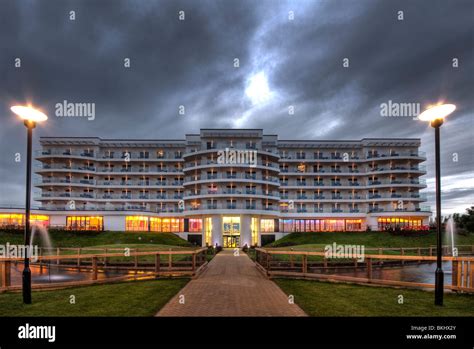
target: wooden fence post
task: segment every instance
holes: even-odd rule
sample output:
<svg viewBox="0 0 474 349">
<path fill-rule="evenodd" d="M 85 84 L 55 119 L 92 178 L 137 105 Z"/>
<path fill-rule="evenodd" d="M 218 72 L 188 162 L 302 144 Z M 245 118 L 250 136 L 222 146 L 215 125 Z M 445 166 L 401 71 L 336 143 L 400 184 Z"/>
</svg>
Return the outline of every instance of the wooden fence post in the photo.
<svg viewBox="0 0 474 349">
<path fill-rule="evenodd" d="M 4 288 L 9 287 L 11 284 L 11 262 L 9 261 L 0 261 L 0 269 L 1 277 L 0 275 L 1 286 Z"/>
<path fill-rule="evenodd" d="M 77 266 L 80 267 L 81 261 L 80 256 L 81 252 L 81 248 L 78 248 L 77 251 L 78 258 L 77 259 Z"/>
<path fill-rule="evenodd" d="M 40 270 L 40 274 L 43 274 L 43 261 L 41 257 L 39 261 Z M 39 250 L 40 257 L 44 256 L 43 255 L 43 249 L 41 246 Z"/>
<path fill-rule="evenodd" d="M 58 247 L 56 251 L 57 251 L 57 256 L 61 255 L 60 254 L 60 248 Z M 56 264 L 59 265 L 60 264 L 60 260 L 58 257 Z"/>
<path fill-rule="evenodd" d="M 170 252 L 168 255 L 168 269 L 171 270 L 172 268 L 172 255 Z M 169 251 L 171 252 L 171 248 Z"/>
<path fill-rule="evenodd" d="M 97 262 L 97 257 L 95 256 L 93 257 L 92 258 L 92 280 L 97 280 L 98 275 Z"/>
<path fill-rule="evenodd" d="M 458 278 L 457 277 L 457 266 L 459 262 L 454 260 L 452 262 L 452 286 L 458 286 L 457 283 Z"/>
<path fill-rule="evenodd" d="M 105 248 L 104 264 L 104 268 L 105 267 L 107 266 L 107 262 L 108 256 L 107 258 L 108 248 Z"/>
<path fill-rule="evenodd" d="M 267 251 L 266 256 L 266 263 L 267 275 L 269 274 L 270 268 L 270 255 Z"/>
<path fill-rule="evenodd" d="M 135 255 L 134 262 L 134 267 L 137 268 L 138 266 L 138 257 L 139 256 Z M 138 251 L 138 249 L 134 249 L 135 253 L 139 252 Z"/>
<path fill-rule="evenodd" d="M 193 253 L 192 256 L 192 268 L 193 274 L 194 274 L 196 267 L 196 253 Z"/>
<path fill-rule="evenodd" d="M 366 258 L 367 266 L 367 277 L 369 282 L 371 282 L 372 276 L 372 263 L 371 258 Z"/>
<path fill-rule="evenodd" d="M 306 274 L 308 269 L 307 266 L 307 256 L 308 255 L 304 254 L 302 256 L 302 271 L 305 275 Z"/>
<path fill-rule="evenodd" d="M 157 273 L 157 277 L 159 275 L 160 271 L 160 255 L 158 252 L 155 256 L 155 273 Z"/>
</svg>

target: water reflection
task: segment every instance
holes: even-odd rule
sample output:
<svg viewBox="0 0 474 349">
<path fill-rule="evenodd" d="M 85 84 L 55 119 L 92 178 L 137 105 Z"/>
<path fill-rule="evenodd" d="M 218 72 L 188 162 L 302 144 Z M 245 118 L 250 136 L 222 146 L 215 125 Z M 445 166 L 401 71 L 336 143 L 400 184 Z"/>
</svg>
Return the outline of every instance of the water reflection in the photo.
<svg viewBox="0 0 474 349">
<path fill-rule="evenodd" d="M 93 275 L 91 270 L 87 269 L 82 269 L 63 267 L 54 265 L 41 267 L 37 265 L 30 265 L 32 276 L 32 284 L 39 284 L 63 282 L 71 282 L 92 280 Z M 11 286 L 21 285 L 22 279 L 23 264 L 19 263 L 20 264 L 13 264 L 11 268 Z M 97 280 L 126 275 L 129 272 L 120 270 L 100 270 L 97 275 Z"/>
<path fill-rule="evenodd" d="M 402 281 L 418 283 L 429 283 L 434 284 L 435 278 L 436 262 L 426 263 L 396 267 L 384 267 L 382 268 L 374 267 L 372 271 L 372 278 L 375 279 Z M 359 277 L 363 278 L 367 277 L 367 273 L 366 269 L 360 269 L 356 270 L 349 268 L 338 268 L 336 271 L 332 270 L 326 274 L 335 274 L 347 276 Z M 444 273 L 444 281 L 445 285 L 452 285 L 452 265 L 451 261 L 445 261 L 442 265 Z"/>
</svg>

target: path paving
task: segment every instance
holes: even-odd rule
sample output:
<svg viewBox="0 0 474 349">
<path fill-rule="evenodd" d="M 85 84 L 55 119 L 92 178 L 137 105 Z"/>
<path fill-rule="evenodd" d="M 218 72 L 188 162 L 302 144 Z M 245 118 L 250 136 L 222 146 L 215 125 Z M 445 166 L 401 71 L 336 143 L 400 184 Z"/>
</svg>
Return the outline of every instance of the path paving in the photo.
<svg viewBox="0 0 474 349">
<path fill-rule="evenodd" d="M 296 304 L 289 304 L 287 296 L 283 292 L 275 283 L 268 279 L 258 271 L 255 265 L 245 253 L 240 252 L 240 256 L 234 256 L 233 250 L 223 250 L 212 259 L 207 268 L 198 278 L 192 280 L 160 310 L 156 316 L 307 316 Z M 184 296 L 184 304 L 180 304 L 180 296 Z"/>
</svg>

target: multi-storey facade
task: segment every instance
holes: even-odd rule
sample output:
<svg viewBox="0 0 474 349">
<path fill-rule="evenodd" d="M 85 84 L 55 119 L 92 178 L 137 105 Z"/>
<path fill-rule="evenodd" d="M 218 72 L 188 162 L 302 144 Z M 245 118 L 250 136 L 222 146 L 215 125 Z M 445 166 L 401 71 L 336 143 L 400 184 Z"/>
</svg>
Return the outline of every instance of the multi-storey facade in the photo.
<svg viewBox="0 0 474 349">
<path fill-rule="evenodd" d="M 419 205 L 426 200 L 419 191 L 427 186 L 420 177 L 426 173 L 421 163 L 426 159 L 419 151 L 420 139 L 364 139 L 357 141 L 323 141 L 279 140 L 276 135 L 265 135 L 261 129 L 202 129 L 199 134 L 190 134 L 183 140 L 118 140 L 94 138 L 44 137 L 40 140 L 42 148 L 37 155 L 36 186 L 40 191 L 34 199 L 42 203 L 39 213 L 48 218 L 47 224 L 65 226 L 69 229 L 81 229 L 149 231 L 174 232 L 199 244 L 217 244 L 229 247 L 261 244 L 294 231 L 349 231 L 380 230 L 389 225 L 419 227 L 428 223 L 429 210 Z"/>
</svg>

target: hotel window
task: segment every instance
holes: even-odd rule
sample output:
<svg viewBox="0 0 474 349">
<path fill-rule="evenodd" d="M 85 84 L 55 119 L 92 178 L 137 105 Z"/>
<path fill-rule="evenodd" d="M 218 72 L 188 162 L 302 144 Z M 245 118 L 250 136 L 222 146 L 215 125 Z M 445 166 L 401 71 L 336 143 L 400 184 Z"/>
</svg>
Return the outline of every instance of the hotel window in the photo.
<svg viewBox="0 0 474 349">
<path fill-rule="evenodd" d="M 127 216 L 126 219 L 126 231 L 148 231 L 149 222 L 149 218 L 144 216 Z"/>
<path fill-rule="evenodd" d="M 321 230 L 330 231 L 344 231 L 344 221 L 343 219 L 341 220 L 322 220 L 323 224 L 323 229 Z"/>
<path fill-rule="evenodd" d="M 399 218 L 394 218 L 388 217 L 390 218 L 378 218 L 378 230 L 382 231 L 387 229 L 390 228 L 403 228 L 418 229 L 421 227 L 422 223 L 422 219 Z"/>
<path fill-rule="evenodd" d="M 162 232 L 161 219 L 162 218 L 150 217 L 149 219 L 150 231 L 157 232 Z"/>
<path fill-rule="evenodd" d="M 306 178 L 298 178 L 297 181 L 297 185 L 300 186 L 305 186 L 306 184 Z"/>
<path fill-rule="evenodd" d="M 298 159 L 305 159 L 306 155 L 306 153 L 302 151 L 298 151 L 300 152 L 297 152 L 296 157 Z"/>
<path fill-rule="evenodd" d="M 149 157 L 149 152 L 147 151 L 140 151 L 139 156 L 142 159 L 148 159 Z"/>
<path fill-rule="evenodd" d="M 306 165 L 304 164 L 299 164 L 297 167 L 297 172 L 304 172 L 302 173 L 306 172 Z"/>
<path fill-rule="evenodd" d="M 25 216 L 24 214 L 0 214 L 0 226 L 5 227 L 9 226 L 12 227 L 19 227 L 24 226 Z M 41 225 L 45 227 L 49 225 L 49 216 L 41 215 L 30 215 L 30 225 Z"/>
<path fill-rule="evenodd" d="M 251 218 L 251 245 L 253 246 L 257 246 L 258 244 L 258 218 Z"/>
<path fill-rule="evenodd" d="M 218 190 L 217 185 L 213 184 L 212 184 L 208 186 L 208 194 L 216 194 Z"/>
<path fill-rule="evenodd" d="M 352 219 L 347 219 L 346 222 L 346 226 L 345 230 L 348 231 L 360 231 L 362 228 L 362 221 L 361 219 L 357 219 L 351 220 Z"/>
<path fill-rule="evenodd" d="M 175 154 L 175 158 L 179 159 L 182 158 L 182 151 L 176 151 Z"/>
<path fill-rule="evenodd" d="M 163 218 L 162 221 L 162 232 L 166 232 L 167 233 L 171 232 L 175 233 L 182 232 L 184 229 L 183 225 L 183 221 L 182 219 L 172 218 Z"/>
<path fill-rule="evenodd" d="M 280 167 L 281 172 L 288 172 L 288 164 L 281 164 Z"/>
<path fill-rule="evenodd" d="M 157 158 L 160 159 L 164 158 L 165 156 L 165 154 L 163 150 L 158 150 L 157 153 Z"/>
<path fill-rule="evenodd" d="M 254 209 L 256 208 L 255 201 L 253 200 L 246 200 L 246 209 Z"/>
<path fill-rule="evenodd" d="M 189 219 L 189 232 L 194 232 L 201 233 L 202 231 L 202 219 Z"/>
<path fill-rule="evenodd" d="M 66 216 L 66 229 L 71 230 L 88 230 L 103 231 L 103 217 L 78 216 Z"/>
<path fill-rule="evenodd" d="M 205 242 L 207 246 L 211 246 L 212 244 L 212 219 L 211 217 L 207 217 L 206 219 L 205 217 Z"/>
<path fill-rule="evenodd" d="M 261 233 L 274 233 L 274 220 L 272 219 L 261 219 L 260 224 Z"/>
<path fill-rule="evenodd" d="M 340 169 L 340 165 L 331 165 L 331 171 L 334 173 L 340 173 L 341 171 Z"/>
<path fill-rule="evenodd" d="M 184 223 L 183 219 L 173 218 L 171 218 L 170 221 L 170 228 L 172 229 L 169 231 L 175 233 L 184 231 Z"/>
</svg>

